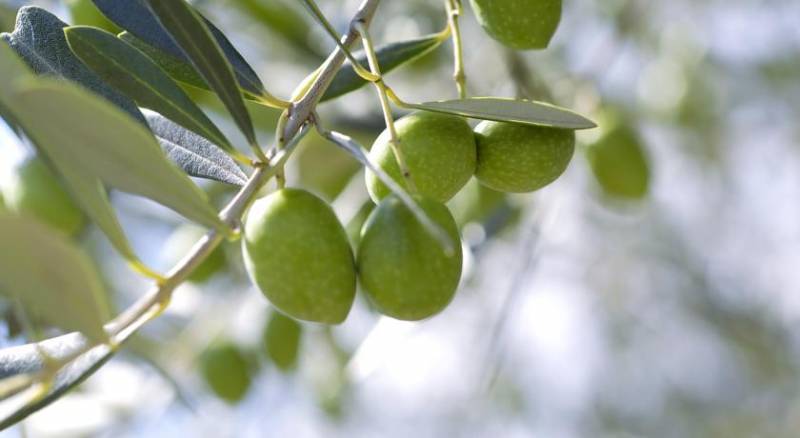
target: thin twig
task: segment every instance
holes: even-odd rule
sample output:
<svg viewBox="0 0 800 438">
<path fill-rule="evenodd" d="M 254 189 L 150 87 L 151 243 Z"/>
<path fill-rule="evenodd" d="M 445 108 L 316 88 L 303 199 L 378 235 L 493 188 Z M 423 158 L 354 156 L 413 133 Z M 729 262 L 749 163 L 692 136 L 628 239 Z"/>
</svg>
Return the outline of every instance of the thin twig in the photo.
<svg viewBox="0 0 800 438">
<path fill-rule="evenodd" d="M 458 93 L 460 99 L 465 99 L 467 96 L 465 67 L 464 68 L 463 45 L 459 21 L 462 10 L 461 0 L 445 0 L 448 16 L 448 21 L 453 43 L 454 61 L 454 72 L 453 77 L 455 81 Z"/>
</svg>

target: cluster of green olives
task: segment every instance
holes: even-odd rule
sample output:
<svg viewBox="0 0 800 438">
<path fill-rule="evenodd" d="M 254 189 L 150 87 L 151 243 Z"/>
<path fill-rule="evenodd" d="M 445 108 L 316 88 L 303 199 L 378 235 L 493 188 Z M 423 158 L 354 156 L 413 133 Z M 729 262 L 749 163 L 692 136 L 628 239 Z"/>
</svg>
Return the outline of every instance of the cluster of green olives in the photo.
<svg viewBox="0 0 800 438">
<path fill-rule="evenodd" d="M 358 282 L 377 310 L 393 318 L 413 321 L 425 319 L 442 311 L 453 299 L 461 279 L 462 259 L 458 226 L 445 204 L 475 176 L 480 183 L 495 190 L 512 193 L 533 192 L 556 180 L 566 169 L 574 152 L 575 140 L 573 131 L 551 128 L 485 121 L 473 130 L 465 118 L 429 112 L 414 112 L 395 123 L 398 140 L 418 204 L 428 217 L 449 235 L 456 247 L 451 253 L 421 224 L 411 210 L 371 172 L 366 173 L 366 187 L 376 206 L 363 225 L 354 256 L 347 234 L 329 204 L 310 192 L 294 188 L 280 189 L 255 202 L 248 213 L 244 230 L 243 249 L 246 267 L 253 281 L 277 309 L 296 319 L 337 325 L 346 319 L 353 302 Z M 406 179 L 395 156 L 388 130 L 375 141 L 370 153 L 370 159 L 400 185 L 407 188 Z"/>
</svg>

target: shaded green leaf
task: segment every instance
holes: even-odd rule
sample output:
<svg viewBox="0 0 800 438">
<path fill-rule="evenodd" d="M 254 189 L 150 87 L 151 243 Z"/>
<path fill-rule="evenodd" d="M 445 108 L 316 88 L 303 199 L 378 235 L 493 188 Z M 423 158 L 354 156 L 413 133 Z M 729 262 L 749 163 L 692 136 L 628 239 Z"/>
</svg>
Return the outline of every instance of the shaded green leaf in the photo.
<svg viewBox="0 0 800 438">
<path fill-rule="evenodd" d="M 273 311 L 271 314 L 263 334 L 263 340 L 266 354 L 279 370 L 286 372 L 296 368 L 300 346 L 300 341 L 302 333 L 302 326 L 295 320 L 277 311 Z"/>
<path fill-rule="evenodd" d="M 234 149 L 222 133 L 202 111 L 176 83 L 143 53 L 114 35 L 96 28 L 79 26 L 65 28 L 65 33 L 69 44 L 74 53 L 108 83 L 127 95 L 135 97 L 140 106 L 151 109 L 228 150 Z"/>
<path fill-rule="evenodd" d="M 82 252 L 64 235 L 35 220 L 0 212 L 0 239 L 3 243 L 3 249 L 0 253 L 0 291 L 13 300 L 18 300 L 28 311 L 65 330 L 81 332 L 94 341 L 103 342 L 108 338 L 102 324 L 108 316 L 108 310 L 101 281 L 89 258 Z"/>
<path fill-rule="evenodd" d="M 188 174 L 192 176 L 209 179 L 240 186 L 246 185 L 247 176 L 226 153 L 209 141 L 185 129 L 166 118 L 156 113 L 147 113 L 145 116 L 152 131 L 161 145 L 168 158 L 174 162 Z"/>
<path fill-rule="evenodd" d="M 251 145 L 257 144 L 254 128 L 249 114 L 242 98 L 233 69 L 227 60 L 219 45 L 213 37 L 200 16 L 183 0 L 146 0 L 152 10 L 198 71 L 208 84 L 214 90 L 225 105 L 236 123 Z"/>
<path fill-rule="evenodd" d="M 47 81 L 28 81 L 16 88 L 12 95 L 15 116 L 35 133 L 37 142 L 54 162 L 63 162 L 97 177 L 105 183 L 120 190 L 144 196 L 171 208 L 190 219 L 207 226 L 218 227 L 222 225 L 204 193 L 179 169 L 167 160 L 156 140 L 146 128 L 134 123 L 106 101 L 67 83 Z"/>
<path fill-rule="evenodd" d="M 22 7 L 19 12 L 14 32 L 10 34 L 5 33 L 0 34 L 0 38 L 8 43 L 30 67 L 37 75 L 54 76 L 75 82 L 103 97 L 124 110 L 141 123 L 145 124 L 144 119 L 133 101 L 112 88 L 74 56 L 67 43 L 63 30 L 68 25 L 59 20 L 56 16 L 45 10 L 37 7 Z"/>
<path fill-rule="evenodd" d="M 189 62 L 153 47 L 135 36 L 129 32 L 125 31 L 117 35 L 120 39 L 135 47 L 146 55 L 164 71 L 175 80 L 194 87 L 210 91 L 209 86 Z"/>
<path fill-rule="evenodd" d="M 444 40 L 439 33 L 404 41 L 392 43 L 378 47 L 376 53 L 382 73 L 386 74 L 405 63 L 412 61 L 430 52 L 440 45 Z M 337 74 L 324 95 L 322 101 L 333 99 L 356 90 L 368 83 L 356 73 L 349 60 Z M 367 55 L 362 51 L 353 55 L 361 65 L 368 65 Z"/>
<path fill-rule="evenodd" d="M 566 129 L 588 129 L 596 127 L 595 123 L 577 113 L 549 104 L 532 101 L 490 97 L 473 98 L 423 103 L 419 104 L 403 104 L 408 107 L 421 110 L 458 115 L 465 117 L 478 119 Z"/>
<path fill-rule="evenodd" d="M 180 40 L 174 38 L 174 34 L 170 36 L 173 31 L 168 24 L 169 33 L 159 21 L 148 6 L 146 0 L 93 0 L 95 4 L 106 16 L 120 27 L 128 31 L 149 45 L 184 62 L 190 62 L 192 55 L 184 52 L 185 48 Z M 264 87 L 257 75 L 252 68 L 221 31 L 208 20 L 192 8 L 186 4 L 187 9 L 192 11 L 208 29 L 214 40 L 219 46 L 235 72 L 238 81 L 244 89 L 256 96 L 264 94 Z"/>
</svg>

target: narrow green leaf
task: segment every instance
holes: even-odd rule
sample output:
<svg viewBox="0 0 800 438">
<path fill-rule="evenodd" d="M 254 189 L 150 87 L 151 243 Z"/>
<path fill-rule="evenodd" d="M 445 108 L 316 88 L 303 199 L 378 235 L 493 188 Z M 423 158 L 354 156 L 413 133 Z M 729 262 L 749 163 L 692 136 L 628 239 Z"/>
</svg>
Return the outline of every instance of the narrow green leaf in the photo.
<svg viewBox="0 0 800 438">
<path fill-rule="evenodd" d="M 12 94 L 15 116 L 35 133 L 37 142 L 54 162 L 63 162 L 97 177 L 105 183 L 120 190 L 144 196 L 171 208 L 196 222 L 213 227 L 223 226 L 204 193 L 179 169 L 168 161 L 153 135 L 145 128 L 133 122 L 114 106 L 77 87 L 66 82 L 41 81 L 29 81 L 17 86 Z"/>
<path fill-rule="evenodd" d="M 118 35 L 119 38 L 136 48 L 146 55 L 164 71 L 175 80 L 194 87 L 210 91 L 210 88 L 203 78 L 191 64 L 168 53 L 154 47 L 143 41 L 126 30 Z"/>
<path fill-rule="evenodd" d="M 234 71 L 218 44 L 203 21 L 184 0 L 146 0 L 149 6 L 164 27 L 178 44 L 207 83 L 218 95 L 227 108 L 236 123 L 251 145 L 258 145 L 250 116 L 245 106 Z"/>
<path fill-rule="evenodd" d="M 3 243 L 3 249 L 0 253 L 0 291 L 12 299 L 17 300 L 30 312 L 65 330 L 81 332 L 94 341 L 103 342 L 108 338 L 102 324 L 108 316 L 108 310 L 101 281 L 90 259 L 65 236 L 32 219 L 0 212 L 0 239 Z"/>
<path fill-rule="evenodd" d="M 392 43 L 378 47 L 376 53 L 382 73 L 385 74 L 404 64 L 420 57 L 430 52 L 439 46 L 444 40 L 440 34 L 433 34 L 413 39 Z M 351 63 L 347 62 L 337 74 L 321 101 L 333 99 L 356 90 L 368 83 L 356 73 Z M 367 55 L 362 51 L 353 55 L 361 65 L 368 65 Z"/>
<path fill-rule="evenodd" d="M 37 75 L 58 77 L 72 81 L 101 96 L 124 110 L 143 125 L 147 123 L 132 100 L 113 89 L 81 62 L 71 51 L 66 41 L 63 30 L 68 25 L 49 12 L 37 7 L 27 6 L 20 9 L 14 32 L 0 34 L 0 39 L 4 40 L 30 67 Z"/>
<path fill-rule="evenodd" d="M 175 40 L 159 21 L 147 4 L 146 0 L 92 0 L 95 4 L 107 17 L 121 28 L 126 30 L 148 44 L 185 62 L 191 61 L 185 52 L 180 46 L 180 42 Z M 257 74 L 232 44 L 223 32 L 196 10 L 192 8 L 192 10 L 203 22 L 231 65 L 242 88 L 257 96 L 267 93 Z"/>
<path fill-rule="evenodd" d="M 114 35 L 97 28 L 78 26 L 65 28 L 66 38 L 73 52 L 88 66 L 107 82 L 126 95 L 134 97 L 139 105 L 157 112 L 226 149 L 232 151 L 233 147 L 218 128 L 213 123 L 177 84 L 143 53 Z"/>
<path fill-rule="evenodd" d="M 590 129 L 597 126 L 594 122 L 572 111 L 548 104 L 539 102 L 490 97 L 431 102 L 419 104 L 403 104 L 408 107 L 421 110 L 458 115 L 471 118 L 529 125 L 551 127 L 565 129 Z"/>
<path fill-rule="evenodd" d="M 113 245 L 128 261 L 139 261 L 121 227 L 111 206 L 106 193 L 99 179 L 83 172 L 69 163 L 56 161 L 50 158 L 50 162 L 61 177 L 68 190 L 84 211 L 98 226 L 105 234 Z M 12 96 L 13 89 L 12 84 L 21 79 L 33 77 L 33 74 L 11 48 L 5 44 L 0 43 L 0 76 L 9 82 L 6 87 L 0 87 L 0 107 L 8 106 L 9 117 L 15 119 L 15 125 L 20 123 L 13 116 L 11 109 L 15 107 Z M 36 137 L 37 130 L 30 127 L 20 126 L 42 155 L 49 156 L 46 151 L 39 145 L 39 141 Z"/>
<path fill-rule="evenodd" d="M 241 186 L 245 185 L 247 181 L 247 175 L 238 167 L 234 161 L 219 148 L 207 140 L 198 136 L 156 113 L 147 113 L 145 116 L 152 131 L 161 145 L 168 158 L 191 176 L 215 180 L 225 183 Z"/>
</svg>

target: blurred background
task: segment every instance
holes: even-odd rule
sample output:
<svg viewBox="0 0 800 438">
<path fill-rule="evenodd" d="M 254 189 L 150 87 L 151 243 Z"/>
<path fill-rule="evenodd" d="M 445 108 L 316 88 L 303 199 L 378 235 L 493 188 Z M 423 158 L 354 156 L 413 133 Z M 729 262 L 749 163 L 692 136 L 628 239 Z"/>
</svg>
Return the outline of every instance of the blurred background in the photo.
<svg viewBox="0 0 800 438">
<path fill-rule="evenodd" d="M 509 53 L 483 33 L 466 3 L 463 21 L 470 95 L 523 96 L 572 108 L 599 121 L 601 128 L 579 133 L 579 148 L 565 176 L 538 193 L 508 197 L 471 183 L 450 205 L 463 230 L 466 259 L 464 283 L 447 311 L 425 322 L 407 323 L 379 317 L 360 296 L 346 323 L 332 328 L 294 323 L 272 313 L 264 297 L 249 284 L 235 243 L 221 249 L 192 282 L 179 289 L 167 313 L 148 327 L 80 388 L 1 436 L 419 437 L 797 437 L 800 433 L 800 177 L 800 4 L 797 0 L 565 0 L 563 21 L 548 51 Z M 271 91 L 286 98 L 334 47 L 295 0 L 222 0 L 194 2 L 237 44 Z M 306 187 L 331 201 L 355 240 L 369 204 L 358 164 L 318 138 L 308 137 L 287 172 L 290 185 Z M 190 247 L 198 232 L 166 209 L 140 198 L 114 193 L 114 203 L 137 250 L 149 264 L 165 269 Z M 448 44 L 389 75 L 387 82 L 408 102 L 456 97 Z M 378 42 L 390 42 L 439 31 L 446 25 L 442 0 L 383 1 L 373 28 Z M 384 127 L 373 89 L 366 88 L 319 108 L 327 124 L 369 144 Z M 148 284 L 128 269 L 98 230 L 87 227 L 80 240 L 102 269 L 115 307 L 121 309 L 141 295 Z M 16 7 L 33 3 L 46 7 L 70 23 L 104 25 L 86 0 L 28 2 L 0 0 L 0 30 L 12 30 Z M 0 184 L 12 177 L 14 167 L 31 153 L 4 125 L 0 130 Z M 29 342 L 12 308 L 4 310 L 0 344 L 7 346 Z M 319 0 L 327 15 L 342 30 L 360 1 Z M 263 144 L 269 143 L 277 112 L 252 106 Z M 237 138 L 217 101 L 206 94 L 196 94 L 211 114 Z M 201 182 L 219 206 L 232 196 L 231 187 Z"/>
</svg>

